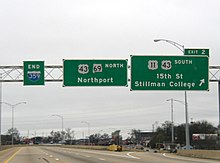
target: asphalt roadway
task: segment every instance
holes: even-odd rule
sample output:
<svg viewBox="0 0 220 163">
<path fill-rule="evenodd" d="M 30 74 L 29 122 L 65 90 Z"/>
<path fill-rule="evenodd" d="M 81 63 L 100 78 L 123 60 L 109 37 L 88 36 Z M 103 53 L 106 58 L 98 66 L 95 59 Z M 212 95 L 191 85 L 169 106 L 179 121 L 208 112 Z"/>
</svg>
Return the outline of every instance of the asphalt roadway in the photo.
<svg viewBox="0 0 220 163">
<path fill-rule="evenodd" d="M 219 161 L 192 158 L 182 157 L 172 154 L 157 153 L 149 152 L 114 152 L 110 151 L 92 150 L 78 149 L 57 147 L 53 146 L 49 147 L 39 146 L 31 146 L 27 147 L 20 147 L 9 149 L 5 151 L 0 152 L 0 162 L 3 163 L 219 163 Z"/>
</svg>

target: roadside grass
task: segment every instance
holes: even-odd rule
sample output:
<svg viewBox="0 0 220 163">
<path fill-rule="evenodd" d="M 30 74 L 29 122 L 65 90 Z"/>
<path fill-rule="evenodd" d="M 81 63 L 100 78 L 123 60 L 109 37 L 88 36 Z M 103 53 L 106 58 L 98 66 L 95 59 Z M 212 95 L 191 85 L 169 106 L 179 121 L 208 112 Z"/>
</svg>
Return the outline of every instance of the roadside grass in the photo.
<svg viewBox="0 0 220 163">
<path fill-rule="evenodd" d="M 208 159 L 220 160 L 220 150 L 178 150 L 177 155 L 189 157 L 199 158 Z"/>
</svg>

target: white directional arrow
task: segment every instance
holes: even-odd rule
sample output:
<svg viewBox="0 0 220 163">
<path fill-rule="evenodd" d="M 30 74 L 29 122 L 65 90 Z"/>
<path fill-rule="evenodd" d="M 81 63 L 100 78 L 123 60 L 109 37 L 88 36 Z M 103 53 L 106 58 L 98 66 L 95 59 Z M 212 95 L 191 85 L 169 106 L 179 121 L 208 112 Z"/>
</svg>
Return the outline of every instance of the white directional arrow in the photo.
<svg viewBox="0 0 220 163">
<path fill-rule="evenodd" d="M 201 79 L 203 80 L 200 80 L 200 82 L 199 86 L 203 86 L 201 85 L 205 83 L 205 79 Z"/>
</svg>

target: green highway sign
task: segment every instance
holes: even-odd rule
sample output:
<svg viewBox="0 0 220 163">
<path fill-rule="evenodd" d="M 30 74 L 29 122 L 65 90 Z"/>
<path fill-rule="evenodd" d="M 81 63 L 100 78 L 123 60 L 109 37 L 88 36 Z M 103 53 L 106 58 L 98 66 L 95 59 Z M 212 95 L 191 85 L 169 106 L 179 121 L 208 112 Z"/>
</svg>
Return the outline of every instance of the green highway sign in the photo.
<svg viewBox="0 0 220 163">
<path fill-rule="evenodd" d="M 127 60 L 63 60 L 63 86 L 127 86 Z"/>
<path fill-rule="evenodd" d="M 209 90 L 209 61 L 207 56 L 131 56 L 131 90 Z"/>
<path fill-rule="evenodd" d="M 184 55 L 204 55 L 209 56 L 209 49 L 184 49 Z"/>
<path fill-rule="evenodd" d="M 45 84 L 44 73 L 44 61 L 24 61 L 23 64 L 23 77 L 24 75 L 23 83 L 25 86 L 28 85 L 43 85 Z"/>
</svg>

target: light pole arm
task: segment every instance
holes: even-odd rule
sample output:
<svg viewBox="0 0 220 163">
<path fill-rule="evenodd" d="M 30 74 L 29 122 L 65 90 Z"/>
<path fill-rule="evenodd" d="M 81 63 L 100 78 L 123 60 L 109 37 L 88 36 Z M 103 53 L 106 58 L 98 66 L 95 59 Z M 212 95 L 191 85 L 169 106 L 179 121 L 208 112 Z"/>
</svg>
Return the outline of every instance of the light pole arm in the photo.
<svg viewBox="0 0 220 163">
<path fill-rule="evenodd" d="M 5 104 L 9 106 L 10 107 L 14 106 L 6 102 L 0 102 L 1 104 Z"/>
<path fill-rule="evenodd" d="M 17 106 L 21 104 L 26 104 L 26 102 L 20 102 L 13 105 L 9 103 L 5 102 L 0 102 L 0 103 L 5 104 L 11 107 L 11 108 L 15 108 Z"/>
<path fill-rule="evenodd" d="M 172 100 L 180 103 L 184 105 L 185 105 L 185 102 L 180 100 L 176 100 L 174 99 Z"/>
<path fill-rule="evenodd" d="M 184 53 L 184 45 L 182 45 L 174 41 L 165 39 L 155 39 L 154 42 L 164 41 L 171 44 L 177 48 L 182 51 L 183 55 Z"/>
<path fill-rule="evenodd" d="M 62 119 L 63 119 L 63 116 L 55 114 L 51 116 L 56 116 Z"/>
<path fill-rule="evenodd" d="M 17 103 L 11 106 L 14 107 L 15 107 L 21 104 L 26 104 L 26 102 L 21 102 Z"/>
</svg>

